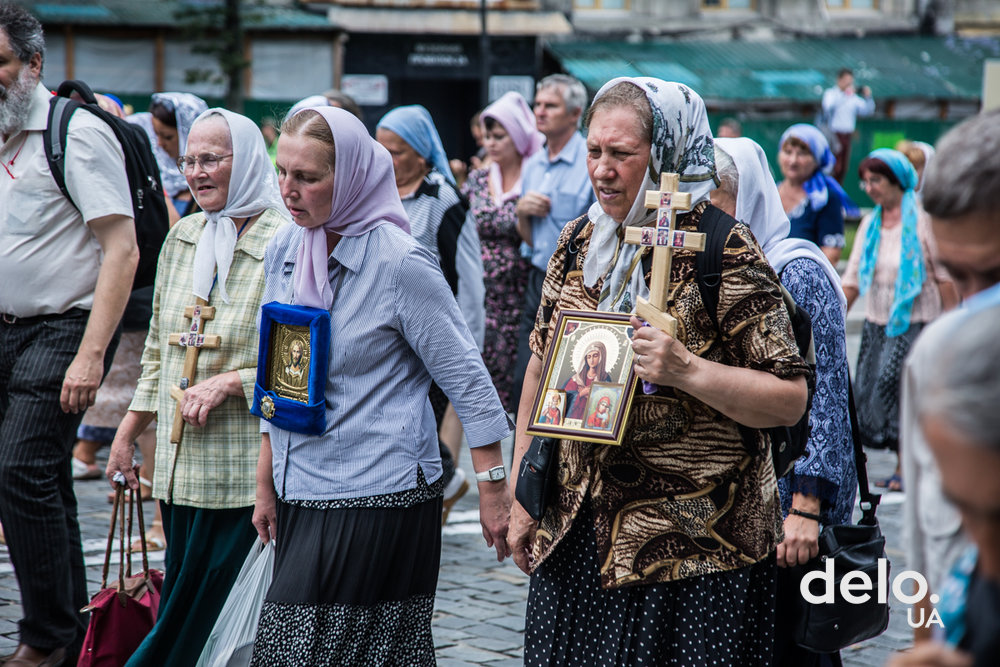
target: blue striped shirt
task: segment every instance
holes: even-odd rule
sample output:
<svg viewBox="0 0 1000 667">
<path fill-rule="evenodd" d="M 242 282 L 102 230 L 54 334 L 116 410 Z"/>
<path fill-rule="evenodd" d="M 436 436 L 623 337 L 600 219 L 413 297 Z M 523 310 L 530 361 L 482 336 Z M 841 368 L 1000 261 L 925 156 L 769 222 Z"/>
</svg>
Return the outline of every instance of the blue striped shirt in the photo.
<svg viewBox="0 0 1000 667">
<path fill-rule="evenodd" d="M 386 223 L 359 237 L 343 237 L 330 256 L 330 278 L 335 297 L 331 312 L 331 343 L 329 372 L 326 387 L 327 430 L 321 437 L 288 432 L 264 421 L 263 431 L 270 433 L 275 489 L 284 500 L 336 500 L 394 493 L 416 488 L 418 465 L 430 484 L 441 476 L 436 424 L 427 396 L 432 377 L 450 399 L 462 421 L 470 447 L 488 445 L 508 435 L 512 427 L 436 259 L 401 229 Z M 303 229 L 291 224 L 276 233 L 265 254 L 266 281 L 263 302 L 294 303 L 291 280 Z"/>
</svg>

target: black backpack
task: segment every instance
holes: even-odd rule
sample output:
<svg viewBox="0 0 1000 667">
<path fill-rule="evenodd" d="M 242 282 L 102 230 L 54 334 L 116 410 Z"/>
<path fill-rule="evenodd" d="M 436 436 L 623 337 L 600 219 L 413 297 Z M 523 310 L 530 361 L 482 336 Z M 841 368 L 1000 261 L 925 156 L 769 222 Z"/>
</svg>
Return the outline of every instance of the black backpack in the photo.
<svg viewBox="0 0 1000 667">
<path fill-rule="evenodd" d="M 717 317 L 724 247 L 730 232 L 737 220 L 714 206 L 708 206 L 702 216 L 698 230 L 706 234 L 706 246 L 704 251 L 696 254 L 696 268 L 697 282 L 705 308 L 717 331 L 721 331 Z M 783 426 L 759 429 L 739 425 L 745 447 L 752 453 L 757 453 L 757 433 L 763 431 L 770 441 L 776 477 L 780 479 L 792 469 L 796 460 L 804 454 L 810 433 L 809 417 L 814 388 L 811 382 L 806 409 L 798 423 L 791 427 Z M 793 297 L 781 286 L 784 302 L 789 315 L 800 354 L 815 373 L 815 353 L 810 314 L 797 305 Z"/>
<path fill-rule="evenodd" d="M 68 125 L 74 112 L 81 108 L 97 116 L 111 127 L 123 150 L 133 209 L 137 242 L 140 256 L 133 283 L 133 290 L 152 285 L 155 278 L 158 255 L 169 228 L 169 219 L 158 167 L 146 133 L 141 127 L 127 122 L 100 108 L 92 91 L 85 82 L 69 79 L 60 85 L 55 96 L 51 97 L 47 126 L 43 134 L 44 147 L 50 170 L 62 194 L 72 203 L 65 184 L 65 155 Z M 84 102 L 69 99 L 73 92 L 77 92 Z"/>
</svg>

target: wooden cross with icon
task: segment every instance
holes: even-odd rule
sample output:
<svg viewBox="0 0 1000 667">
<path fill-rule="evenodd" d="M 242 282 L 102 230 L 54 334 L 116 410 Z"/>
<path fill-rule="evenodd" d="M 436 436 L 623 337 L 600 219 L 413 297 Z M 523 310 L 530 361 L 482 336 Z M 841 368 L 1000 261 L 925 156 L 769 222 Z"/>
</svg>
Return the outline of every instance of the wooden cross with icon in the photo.
<svg viewBox="0 0 1000 667">
<path fill-rule="evenodd" d="M 182 438 L 184 425 L 180 404 L 186 389 L 193 384 L 200 348 L 218 348 L 221 344 L 221 336 L 204 334 L 205 322 L 214 318 L 215 307 L 209 306 L 207 301 L 199 297 L 195 305 L 186 307 L 184 316 L 191 319 L 191 324 L 187 332 L 170 334 L 168 344 L 186 348 L 183 374 L 178 385 L 171 386 L 170 396 L 177 402 L 170 438 L 170 443 L 179 444 Z"/>
<path fill-rule="evenodd" d="M 667 311 L 672 256 L 673 250 L 682 248 L 703 252 L 706 242 L 706 235 L 699 232 L 687 232 L 675 229 L 675 211 L 688 211 L 691 207 L 691 194 L 679 192 L 679 175 L 675 173 L 662 173 L 660 190 L 650 190 L 645 193 L 645 208 L 657 208 L 656 226 L 644 227 L 626 227 L 624 241 L 630 244 L 653 247 L 653 253 L 649 301 L 638 297 L 635 309 L 637 315 L 647 322 L 671 335 L 676 337 L 677 321 Z"/>
</svg>

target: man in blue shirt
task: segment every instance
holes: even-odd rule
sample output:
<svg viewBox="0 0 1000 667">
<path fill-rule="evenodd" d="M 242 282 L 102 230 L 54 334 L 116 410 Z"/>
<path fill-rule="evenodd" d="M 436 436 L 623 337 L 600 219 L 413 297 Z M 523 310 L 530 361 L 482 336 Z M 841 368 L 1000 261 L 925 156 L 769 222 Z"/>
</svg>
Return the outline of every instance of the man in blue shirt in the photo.
<svg viewBox="0 0 1000 667">
<path fill-rule="evenodd" d="M 528 343 L 540 301 L 542 285 L 549 259 L 554 251 L 561 231 L 567 223 L 585 214 L 595 199 L 586 164 L 586 141 L 577 130 L 587 97 L 586 90 L 580 81 L 568 75 L 555 74 L 542 79 L 536 86 L 534 109 L 537 129 L 546 137 L 545 146 L 526 161 L 522 169 L 523 194 L 517 205 L 518 230 L 530 250 L 532 268 L 529 274 L 518 344 L 518 355 L 514 378 L 514 405 L 518 403 L 521 383 L 531 352 Z"/>
</svg>

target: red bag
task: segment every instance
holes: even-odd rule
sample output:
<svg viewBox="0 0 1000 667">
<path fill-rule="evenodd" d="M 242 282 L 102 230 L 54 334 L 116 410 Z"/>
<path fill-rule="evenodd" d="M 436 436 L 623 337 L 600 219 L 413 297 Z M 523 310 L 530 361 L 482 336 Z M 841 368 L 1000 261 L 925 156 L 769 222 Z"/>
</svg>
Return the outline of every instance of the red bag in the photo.
<svg viewBox="0 0 1000 667">
<path fill-rule="evenodd" d="M 78 662 L 78 667 L 120 667 L 126 663 L 152 628 L 156 621 L 163 578 L 162 571 L 149 569 L 146 549 L 141 500 L 137 492 L 129 490 L 128 542 L 125 536 L 125 516 L 124 487 L 117 486 L 102 576 L 101 589 L 81 611 L 91 613 L 87 631 Z M 142 545 L 142 574 L 131 576 L 132 506 L 138 507 L 139 533 Z M 107 578 L 114 537 L 116 520 L 120 512 L 119 575 L 116 587 L 107 588 Z M 125 543 L 129 543 L 127 560 L 125 553 Z"/>
</svg>

